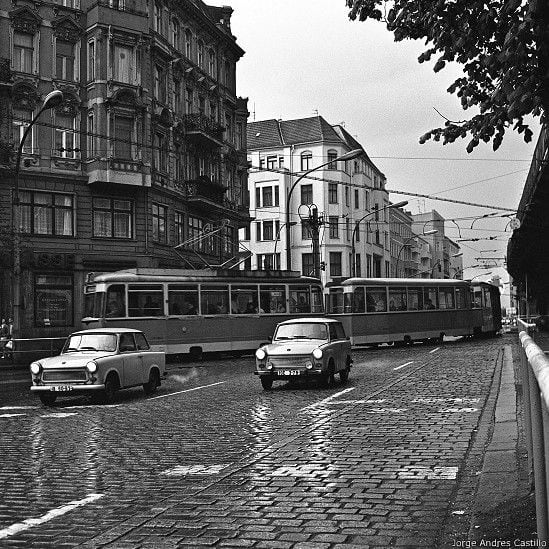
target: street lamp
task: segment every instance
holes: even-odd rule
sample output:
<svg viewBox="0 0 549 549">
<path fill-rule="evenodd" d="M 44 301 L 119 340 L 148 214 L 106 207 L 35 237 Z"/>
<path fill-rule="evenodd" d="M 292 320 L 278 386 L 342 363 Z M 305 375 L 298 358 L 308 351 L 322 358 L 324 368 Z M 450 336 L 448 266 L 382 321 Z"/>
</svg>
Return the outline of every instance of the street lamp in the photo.
<svg viewBox="0 0 549 549">
<path fill-rule="evenodd" d="M 409 241 L 417 237 L 432 235 L 438 233 L 438 230 L 433 229 L 422 233 L 420 234 L 414 234 L 405 240 L 400 249 L 397 255 L 396 265 L 395 269 L 395 273 L 398 278 L 398 268 L 399 264 L 400 256 L 403 250 L 406 246 Z"/>
<path fill-rule="evenodd" d="M 353 159 L 364 153 L 363 149 L 355 149 L 346 153 L 339 157 L 330 160 L 320 165 L 308 170 L 298 177 L 289 190 L 286 201 L 286 217 L 285 221 L 286 229 L 286 269 L 291 271 L 291 235 L 290 212 L 290 201 L 293 191 L 299 182 L 310 173 L 323 167 L 329 164 L 332 164 L 339 161 L 345 161 Z"/>
<path fill-rule="evenodd" d="M 42 105 L 38 112 L 26 127 L 18 147 L 14 173 L 14 186 L 12 202 L 13 236 L 13 279 L 12 283 L 13 295 L 13 320 L 12 337 L 15 338 L 20 335 L 21 323 L 21 317 L 20 313 L 21 303 L 21 238 L 20 215 L 19 182 L 19 176 L 22 153 L 25 141 L 32 127 L 41 115 L 43 111 L 57 107 L 64 101 L 63 92 L 59 90 L 54 90 L 46 95 Z"/>
<path fill-rule="evenodd" d="M 492 271 L 488 271 L 488 272 L 477 274 L 479 275 L 476 275 L 470 279 L 469 278 L 469 282 L 471 282 L 476 278 L 482 276 L 484 276 L 492 274 Z"/>
<path fill-rule="evenodd" d="M 351 259 L 352 263 L 351 268 L 352 277 L 356 276 L 356 265 L 355 240 L 356 232 L 360 224 L 364 219 L 370 215 L 389 209 L 402 207 L 408 204 L 408 201 L 402 201 L 397 203 L 387 205 L 382 208 L 376 210 L 370 211 L 364 215 L 361 219 L 356 222 L 353 229 L 351 241 Z"/>
</svg>

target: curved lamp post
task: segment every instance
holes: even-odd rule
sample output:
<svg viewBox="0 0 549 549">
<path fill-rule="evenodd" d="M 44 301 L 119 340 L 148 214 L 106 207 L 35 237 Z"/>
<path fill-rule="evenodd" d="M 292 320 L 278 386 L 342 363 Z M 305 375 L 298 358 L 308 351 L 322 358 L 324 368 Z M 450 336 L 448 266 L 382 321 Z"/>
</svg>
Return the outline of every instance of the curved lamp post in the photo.
<svg viewBox="0 0 549 549">
<path fill-rule="evenodd" d="M 21 238 L 20 215 L 19 182 L 19 176 L 21 160 L 24 145 L 27 137 L 31 129 L 41 115 L 43 111 L 54 108 L 60 105 L 64 99 L 63 92 L 59 90 L 55 90 L 47 94 L 39 110 L 25 129 L 17 150 L 16 160 L 14 174 L 14 186 L 12 202 L 13 236 L 13 280 L 12 284 L 13 296 L 13 320 L 12 337 L 15 338 L 20 335 L 21 325 L 21 317 L 20 313 L 21 305 Z"/>
<path fill-rule="evenodd" d="M 492 271 L 488 271 L 488 272 L 477 274 L 479 275 L 476 275 L 470 279 L 469 278 L 469 282 L 471 282 L 476 278 L 480 276 L 484 276 L 492 274 Z"/>
<path fill-rule="evenodd" d="M 408 204 L 408 201 L 403 201 L 396 203 L 387 205 L 382 208 L 368 212 L 360 219 L 355 223 L 352 234 L 351 243 L 351 259 L 352 263 L 351 268 L 351 276 L 356 276 L 356 259 L 355 240 L 356 232 L 360 224 L 364 219 L 370 215 L 389 209 L 395 208 L 402 207 Z"/>
<path fill-rule="evenodd" d="M 290 211 L 290 201 L 293 191 L 299 182 L 310 173 L 319 169 L 329 164 L 340 161 L 345 161 L 353 159 L 364 153 L 363 149 L 354 149 L 334 159 L 328 161 L 307 171 L 300 175 L 292 185 L 289 190 L 286 201 L 286 214 L 285 218 L 286 232 L 286 269 L 291 271 L 291 234 Z"/>
<path fill-rule="evenodd" d="M 398 277 L 398 269 L 400 258 L 400 256 L 403 250 L 406 246 L 408 242 L 417 237 L 432 235 L 438 233 L 438 230 L 433 229 L 422 233 L 420 234 L 414 234 L 405 240 L 400 249 L 397 256 L 395 271 L 396 276 Z"/>
</svg>

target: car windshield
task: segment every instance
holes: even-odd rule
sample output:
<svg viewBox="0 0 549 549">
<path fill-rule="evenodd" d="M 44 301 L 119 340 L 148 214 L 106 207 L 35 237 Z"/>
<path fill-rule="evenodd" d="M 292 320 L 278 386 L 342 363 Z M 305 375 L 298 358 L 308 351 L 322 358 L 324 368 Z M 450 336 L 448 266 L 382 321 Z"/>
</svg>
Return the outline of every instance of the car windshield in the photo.
<svg viewBox="0 0 549 549">
<path fill-rule="evenodd" d="M 62 352 L 67 353 L 79 351 L 103 351 L 112 352 L 116 351 L 117 343 L 117 338 L 116 334 L 92 333 L 94 334 L 76 334 L 69 337 Z"/>
<path fill-rule="evenodd" d="M 293 339 L 311 339 L 328 340 L 328 332 L 325 324 L 313 323 L 294 323 L 288 324 L 280 325 L 276 331 L 274 341 Z"/>
</svg>

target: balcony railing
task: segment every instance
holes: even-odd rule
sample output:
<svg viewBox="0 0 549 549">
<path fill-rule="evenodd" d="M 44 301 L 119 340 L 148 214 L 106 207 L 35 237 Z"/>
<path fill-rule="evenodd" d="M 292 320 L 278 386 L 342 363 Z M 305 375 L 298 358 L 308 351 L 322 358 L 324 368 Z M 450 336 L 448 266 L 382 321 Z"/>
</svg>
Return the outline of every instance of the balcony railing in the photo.
<svg viewBox="0 0 549 549">
<path fill-rule="evenodd" d="M 187 135 L 191 136 L 194 135 L 212 140 L 217 144 L 221 144 L 223 140 L 223 135 L 225 128 L 218 123 L 207 117 L 201 114 L 188 114 L 183 116 L 183 122 Z"/>
<path fill-rule="evenodd" d="M 209 203 L 213 202 L 216 204 L 222 205 L 224 201 L 224 194 L 227 188 L 205 176 L 202 176 L 197 179 L 191 180 L 187 180 L 185 183 L 186 192 L 188 199 L 196 201 L 205 201 Z"/>
</svg>

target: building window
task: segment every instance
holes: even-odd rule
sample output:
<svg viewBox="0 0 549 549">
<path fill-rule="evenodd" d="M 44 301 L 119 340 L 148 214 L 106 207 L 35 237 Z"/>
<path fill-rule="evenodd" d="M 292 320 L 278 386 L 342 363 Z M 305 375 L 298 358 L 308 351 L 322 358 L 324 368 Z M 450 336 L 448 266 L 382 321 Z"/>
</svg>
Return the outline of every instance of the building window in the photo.
<svg viewBox="0 0 549 549">
<path fill-rule="evenodd" d="M 360 223 L 358 220 L 355 225 L 354 232 L 355 230 L 355 240 L 356 242 L 360 242 Z"/>
<path fill-rule="evenodd" d="M 349 187 L 347 186 L 345 186 L 345 203 L 346 207 L 349 207 L 350 205 L 349 191 Z"/>
<path fill-rule="evenodd" d="M 95 40 L 91 40 L 93 41 L 88 42 L 88 54 L 87 75 L 88 81 L 90 82 L 95 80 Z"/>
<path fill-rule="evenodd" d="M 117 158 L 130 160 L 133 158 L 132 153 L 132 147 L 134 132 L 134 120 L 132 117 L 120 115 L 115 115 L 114 120 L 114 156 Z"/>
<path fill-rule="evenodd" d="M 160 4 L 156 3 L 154 5 L 154 30 L 159 33 L 163 32 L 162 31 L 162 7 Z"/>
<path fill-rule="evenodd" d="M 314 265 L 313 254 L 311 253 L 303 253 L 301 258 L 302 260 L 302 275 L 307 276 L 311 276 L 314 272 Z"/>
<path fill-rule="evenodd" d="M 35 326 L 73 326 L 73 281 L 72 276 L 48 275 L 37 274 L 35 277 Z"/>
<path fill-rule="evenodd" d="M 354 207 L 355 209 L 359 209 L 359 191 L 360 190 L 356 189 L 354 191 Z"/>
<path fill-rule="evenodd" d="M 133 235 L 133 206 L 132 201 L 107 198 L 94 198 L 92 203 L 93 213 L 93 237 L 99 237 L 110 238 L 131 239 Z"/>
<path fill-rule="evenodd" d="M 203 220 L 192 216 L 188 216 L 187 225 L 187 233 L 188 237 L 189 247 L 195 250 L 200 250 L 200 238 L 202 235 Z"/>
<path fill-rule="evenodd" d="M 183 106 L 182 84 L 180 80 L 174 79 L 174 89 L 173 104 L 174 110 L 178 115 L 183 111 Z"/>
<path fill-rule="evenodd" d="M 181 245 L 184 241 L 184 214 L 180 212 L 175 212 L 175 233 L 176 245 Z"/>
<path fill-rule="evenodd" d="M 167 86 L 166 77 L 166 73 L 165 68 L 159 65 L 155 65 L 154 70 L 154 97 L 159 101 L 165 104 L 167 94 L 166 90 Z"/>
<path fill-rule="evenodd" d="M 73 81 L 74 79 L 75 51 L 75 45 L 71 43 L 59 40 L 56 40 L 56 75 L 58 79 Z"/>
<path fill-rule="evenodd" d="M 312 154 L 310 151 L 306 151 L 302 153 L 301 154 L 301 171 L 307 171 L 311 169 L 312 167 Z"/>
<path fill-rule="evenodd" d="M 213 49 L 210 49 L 208 55 L 209 55 L 208 60 L 208 69 L 209 75 L 213 78 L 217 77 L 216 76 L 215 53 Z"/>
<path fill-rule="evenodd" d="M 124 83 L 133 83 L 133 48 L 126 46 L 116 44 L 114 45 L 113 60 L 113 80 Z"/>
<path fill-rule="evenodd" d="M 86 143 L 87 150 L 87 154 L 88 158 L 95 156 L 96 152 L 95 147 L 95 120 L 93 111 L 89 111 L 87 119 L 87 145 Z"/>
<path fill-rule="evenodd" d="M 327 167 L 327 169 L 332 170 L 337 170 L 337 163 L 336 158 L 337 160 L 338 155 L 337 151 L 333 150 L 329 150 L 327 153 L 327 160 L 329 163 Z"/>
<path fill-rule="evenodd" d="M 279 185 L 271 186 L 266 186 L 256 187 L 256 208 L 267 207 L 279 206 Z"/>
<path fill-rule="evenodd" d="M 329 219 L 329 237 L 333 239 L 338 239 L 339 237 L 339 232 L 338 217 L 336 216 L 330 216 Z"/>
<path fill-rule="evenodd" d="M 338 202 L 338 184 L 336 183 L 329 183 L 328 186 L 328 200 L 330 204 L 337 204 Z"/>
<path fill-rule="evenodd" d="M 34 36 L 30 34 L 15 32 L 13 39 L 13 69 L 20 72 L 29 73 L 33 73 L 34 57 Z"/>
<path fill-rule="evenodd" d="M 156 204 L 152 204 L 152 237 L 155 242 L 163 243 L 163 244 L 167 243 L 167 207 Z"/>
<path fill-rule="evenodd" d="M 204 44 L 200 39 L 197 43 L 197 63 L 200 68 L 204 68 Z"/>
<path fill-rule="evenodd" d="M 14 109 L 13 118 L 13 138 L 16 145 L 19 145 L 23 137 L 23 135 L 26 129 L 30 124 L 33 115 L 32 111 L 26 110 Z M 28 154 L 33 154 L 34 132 L 34 127 L 32 127 L 28 134 L 23 147 L 23 153 Z"/>
<path fill-rule="evenodd" d="M 55 117 L 55 133 L 54 154 L 63 158 L 75 158 L 76 154 L 75 147 L 75 126 L 76 120 L 72 115 L 56 114 Z"/>
<path fill-rule="evenodd" d="M 358 277 L 362 277 L 361 266 L 361 255 L 359 254 L 355 254 L 355 276 Z"/>
<path fill-rule="evenodd" d="M 30 234 L 36 234 L 60 236 L 74 236 L 74 199 L 72 195 L 26 191 L 20 192 L 21 214 L 21 229 L 23 233 Z"/>
<path fill-rule="evenodd" d="M 257 254 L 257 270 L 271 270 L 280 269 L 280 253 L 275 254 Z"/>
<path fill-rule="evenodd" d="M 173 46 L 178 50 L 179 50 L 180 40 L 180 36 L 181 32 L 180 25 L 178 20 L 174 18 L 172 21 L 172 32 L 171 41 Z"/>
<path fill-rule="evenodd" d="M 267 159 L 267 170 L 274 170 L 276 167 L 277 157 L 275 156 L 268 156 Z"/>
<path fill-rule="evenodd" d="M 194 97 L 193 90 L 189 88 L 186 89 L 185 98 L 185 113 L 187 114 L 191 114 L 193 113 L 194 105 Z"/>
<path fill-rule="evenodd" d="M 161 133 L 155 133 L 154 146 L 153 154 L 154 158 L 154 166 L 156 170 L 167 174 L 167 158 L 168 154 L 167 147 L 167 140 L 165 135 Z"/>
<path fill-rule="evenodd" d="M 312 184 L 303 184 L 305 185 L 301 185 L 301 205 L 305 205 L 312 204 L 313 202 L 313 195 Z"/>
<path fill-rule="evenodd" d="M 312 235 L 310 227 L 308 220 L 302 220 L 301 224 L 302 230 L 302 240 L 310 240 L 312 239 Z"/>
<path fill-rule="evenodd" d="M 272 241 L 279 237 L 280 222 L 277 220 L 274 221 L 270 220 L 271 221 L 256 222 L 257 237 L 257 241 Z"/>
<path fill-rule="evenodd" d="M 192 34 L 190 30 L 186 30 L 185 33 L 185 53 L 186 57 L 190 60 L 192 59 Z"/>
<path fill-rule="evenodd" d="M 329 261 L 330 275 L 333 279 L 333 277 L 342 277 L 342 256 L 341 252 L 329 252 Z"/>
</svg>

